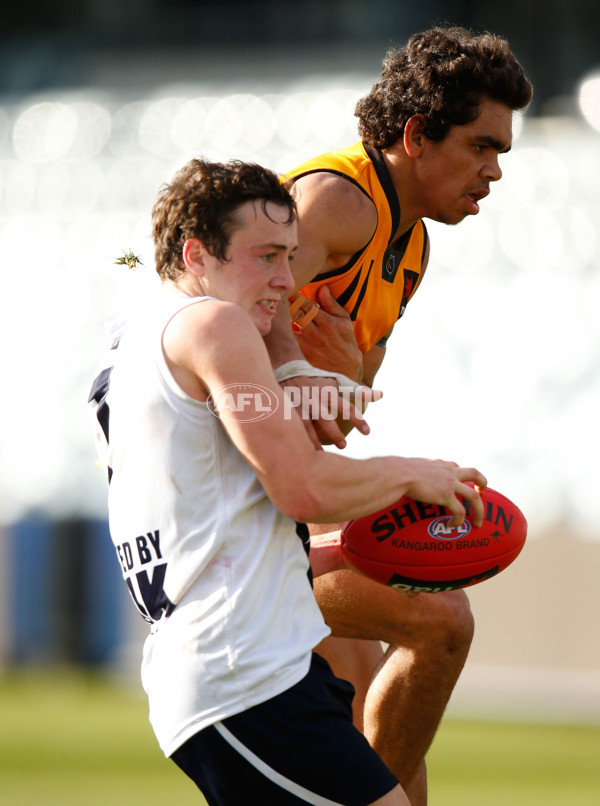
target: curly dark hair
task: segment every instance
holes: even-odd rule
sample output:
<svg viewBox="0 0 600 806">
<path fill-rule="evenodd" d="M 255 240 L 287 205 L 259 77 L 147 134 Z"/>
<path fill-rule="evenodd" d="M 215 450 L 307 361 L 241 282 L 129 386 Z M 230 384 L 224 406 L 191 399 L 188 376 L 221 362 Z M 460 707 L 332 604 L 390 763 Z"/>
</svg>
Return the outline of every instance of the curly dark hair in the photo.
<svg viewBox="0 0 600 806">
<path fill-rule="evenodd" d="M 226 253 L 232 233 L 236 228 L 235 211 L 246 202 L 258 200 L 267 216 L 267 203 L 272 202 L 289 210 L 288 224 L 296 218 L 295 202 L 275 173 L 254 163 L 247 163 L 235 160 L 225 163 L 212 162 L 204 159 L 192 159 L 175 174 L 170 183 L 162 185 L 152 212 L 152 228 L 155 251 L 156 270 L 162 279 L 176 280 L 185 269 L 182 252 L 185 241 L 197 237 L 213 255 L 222 261 L 226 261 Z"/>
<path fill-rule="evenodd" d="M 415 114 L 422 114 L 426 120 L 423 134 L 434 143 L 443 140 L 452 125 L 466 125 L 477 118 L 481 101 L 488 98 L 504 104 L 513 110 L 523 109 L 529 104 L 533 93 L 532 86 L 505 39 L 491 33 L 475 34 L 461 27 L 436 27 L 412 36 L 402 49 L 389 49 L 383 63 L 381 76 L 369 93 L 356 104 L 355 114 L 359 119 L 359 133 L 364 141 L 381 148 L 389 147 L 402 136 L 407 120 Z"/>
</svg>

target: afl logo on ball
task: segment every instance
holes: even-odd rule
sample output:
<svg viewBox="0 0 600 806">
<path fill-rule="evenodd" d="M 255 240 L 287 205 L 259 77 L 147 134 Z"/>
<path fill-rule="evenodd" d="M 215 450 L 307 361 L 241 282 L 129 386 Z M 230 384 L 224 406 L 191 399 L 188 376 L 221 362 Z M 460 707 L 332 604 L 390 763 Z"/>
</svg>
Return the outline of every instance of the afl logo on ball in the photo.
<svg viewBox="0 0 600 806">
<path fill-rule="evenodd" d="M 454 540 L 465 536 L 471 531 L 471 524 L 466 520 L 458 527 L 451 524 L 452 516 L 443 516 L 432 521 L 429 525 L 427 530 L 430 536 L 442 540 Z"/>
</svg>

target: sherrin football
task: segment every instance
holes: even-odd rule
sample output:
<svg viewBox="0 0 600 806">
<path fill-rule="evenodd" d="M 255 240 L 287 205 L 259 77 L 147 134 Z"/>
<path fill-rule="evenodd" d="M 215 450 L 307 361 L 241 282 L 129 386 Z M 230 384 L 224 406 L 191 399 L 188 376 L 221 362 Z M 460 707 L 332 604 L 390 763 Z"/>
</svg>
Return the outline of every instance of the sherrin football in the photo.
<svg viewBox="0 0 600 806">
<path fill-rule="evenodd" d="M 524 546 L 527 532 L 527 522 L 519 508 L 499 492 L 487 487 L 481 494 L 484 506 L 484 524 L 477 529 L 471 522 L 470 508 L 466 500 L 467 518 L 458 528 L 451 525 L 452 515 L 445 508 L 402 497 L 394 505 L 367 516 L 347 522 L 342 529 L 342 551 L 347 560 L 357 571 L 383 584 L 403 590 L 434 593 L 468 587 L 494 577 L 514 561 Z"/>
</svg>

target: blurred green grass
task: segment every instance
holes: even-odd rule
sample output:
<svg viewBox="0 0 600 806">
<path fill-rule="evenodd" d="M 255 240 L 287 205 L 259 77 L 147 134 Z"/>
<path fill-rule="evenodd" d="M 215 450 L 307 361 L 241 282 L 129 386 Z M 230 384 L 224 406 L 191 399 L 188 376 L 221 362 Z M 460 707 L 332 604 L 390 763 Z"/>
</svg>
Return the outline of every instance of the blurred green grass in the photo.
<svg viewBox="0 0 600 806">
<path fill-rule="evenodd" d="M 541 724 L 444 720 L 428 757 L 430 806 L 553 806 L 600 806 L 600 726 Z"/>
<path fill-rule="evenodd" d="M 146 699 L 137 683 L 120 683 L 103 675 L 72 670 L 57 670 L 53 672 L 12 671 L 0 676 L 0 805 L 10 806 L 98 806 L 160 806 L 169 801 L 180 806 L 201 806 L 205 803 L 195 786 L 160 752 L 148 722 Z M 430 806 L 598 806 L 600 802 L 600 726 L 544 725 L 447 720 L 443 723 L 429 756 Z"/>
<path fill-rule="evenodd" d="M 0 680 L 0 805 L 5 806 L 136 806 L 157 806 L 172 802 L 182 806 L 205 804 L 195 785 L 160 751 L 148 720 L 146 699 L 141 687 L 134 682 L 123 684 L 94 673 L 66 670 L 42 673 L 27 671 L 5 673 Z"/>
</svg>

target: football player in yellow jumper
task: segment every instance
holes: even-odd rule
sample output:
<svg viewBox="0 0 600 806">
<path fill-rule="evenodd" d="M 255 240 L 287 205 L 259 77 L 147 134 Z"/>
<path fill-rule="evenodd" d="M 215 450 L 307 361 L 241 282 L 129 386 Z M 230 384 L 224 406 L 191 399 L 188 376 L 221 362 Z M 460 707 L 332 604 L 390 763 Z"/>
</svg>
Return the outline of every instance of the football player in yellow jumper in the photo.
<svg viewBox="0 0 600 806">
<path fill-rule="evenodd" d="M 498 157 L 511 149 L 513 111 L 525 108 L 533 97 L 531 85 L 505 40 L 492 34 L 474 35 L 461 28 L 435 28 L 412 36 L 404 47 L 387 53 L 380 78 L 356 107 L 360 143 L 308 161 L 285 175 L 298 206 L 299 249 L 293 266 L 298 296 L 292 295 L 292 328 L 288 309 L 282 308 L 267 343 L 275 367 L 301 357 L 318 367 L 338 371 L 370 386 L 384 357 L 386 341 L 422 280 L 430 253 L 424 218 L 453 225 L 479 212 L 479 205 L 502 175 Z M 427 803 L 425 757 L 466 659 L 473 635 L 473 620 L 466 594 L 462 591 L 409 598 L 350 572 L 340 571 L 324 575 L 315 581 L 316 598 L 334 635 L 319 647 L 338 675 L 352 681 L 356 689 L 354 720 L 398 777 L 415 806 Z M 344 448 L 344 436 L 332 422 L 306 423 L 324 440 Z M 316 379 L 296 377 L 285 382 L 312 385 Z M 311 529 L 316 543 L 319 531 L 331 532 L 335 525 Z"/>
</svg>

